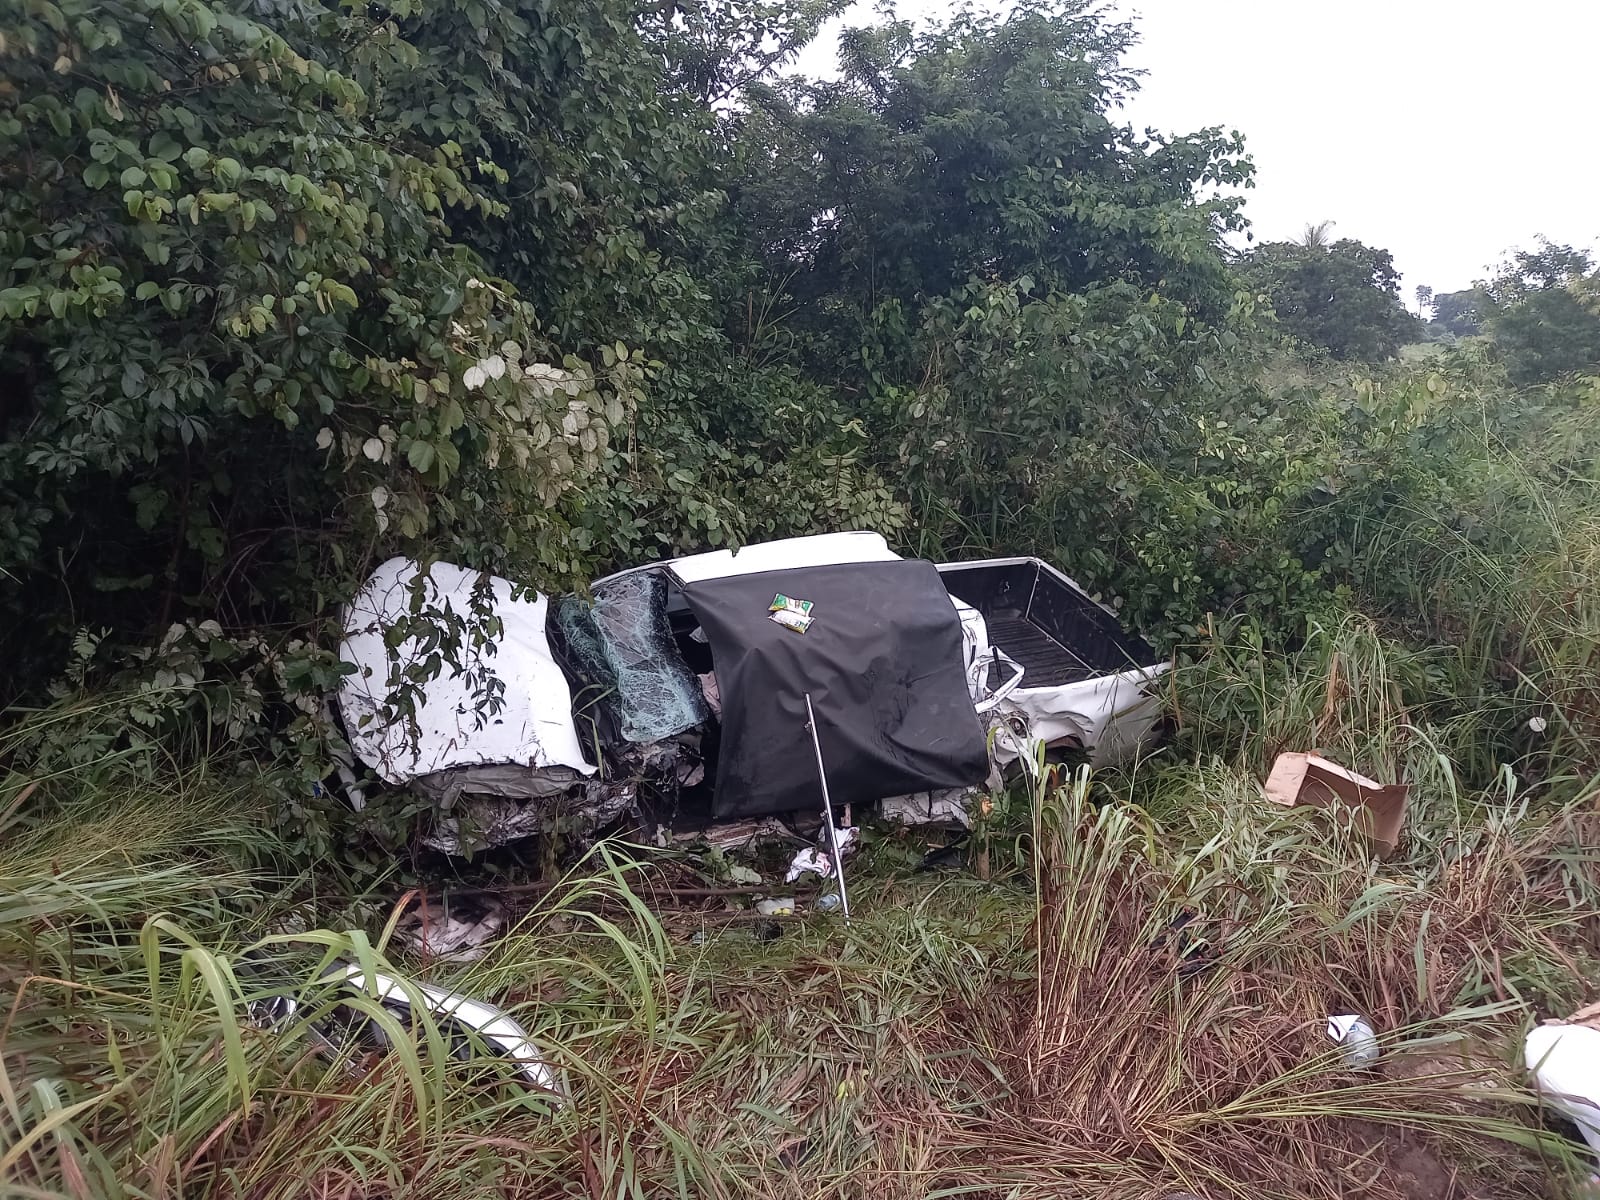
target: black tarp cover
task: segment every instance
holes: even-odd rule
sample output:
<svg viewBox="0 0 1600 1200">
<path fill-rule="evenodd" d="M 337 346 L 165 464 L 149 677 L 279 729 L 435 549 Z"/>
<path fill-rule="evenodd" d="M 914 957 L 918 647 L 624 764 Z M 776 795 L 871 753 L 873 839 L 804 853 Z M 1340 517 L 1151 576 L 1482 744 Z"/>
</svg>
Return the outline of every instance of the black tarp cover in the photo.
<svg viewBox="0 0 1600 1200">
<path fill-rule="evenodd" d="M 821 746 L 834 805 L 983 782 L 988 770 L 986 739 L 964 680 L 960 621 L 948 594 L 931 562 L 897 561 L 797 568 L 682 584 L 682 593 L 708 638 L 722 703 L 722 729 L 713 806 L 717 818 L 744 817 L 821 807 L 815 751 L 807 728 L 805 696 L 809 691 L 816 711 Z M 799 634 L 771 620 L 769 609 L 777 593 L 813 603 L 811 626 Z"/>
</svg>

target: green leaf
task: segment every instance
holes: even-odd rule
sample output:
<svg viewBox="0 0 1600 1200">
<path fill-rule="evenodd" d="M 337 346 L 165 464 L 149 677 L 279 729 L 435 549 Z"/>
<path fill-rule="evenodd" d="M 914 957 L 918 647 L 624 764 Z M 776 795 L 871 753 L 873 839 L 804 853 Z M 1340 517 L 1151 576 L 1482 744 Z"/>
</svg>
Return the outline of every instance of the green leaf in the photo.
<svg viewBox="0 0 1600 1200">
<path fill-rule="evenodd" d="M 435 460 L 434 446 L 427 442 L 419 439 L 412 442 L 407 452 L 407 461 L 412 468 L 420 473 L 426 473 L 432 466 Z"/>
<path fill-rule="evenodd" d="M 459 451 L 452 441 L 446 440 L 441 440 L 435 444 L 437 459 L 437 465 L 448 475 L 453 475 L 460 469 L 461 459 Z"/>
<path fill-rule="evenodd" d="M 83 179 L 86 185 L 92 188 L 98 189 L 105 186 L 110 180 L 110 171 L 103 162 L 93 162 L 83 171 Z"/>
<path fill-rule="evenodd" d="M 135 292 L 136 299 L 143 301 L 151 299 L 160 294 L 161 290 L 161 285 L 153 281 L 148 280 L 139 284 Z"/>
<path fill-rule="evenodd" d="M 443 405 L 438 419 L 441 433 L 450 434 L 462 426 L 465 420 L 465 415 L 459 401 L 452 397 Z"/>
<path fill-rule="evenodd" d="M 182 146 L 165 130 L 156 132 L 149 140 L 149 153 L 151 157 L 156 158 L 168 163 L 176 162 L 182 153 Z"/>
<path fill-rule="evenodd" d="M 137 166 L 129 166 L 122 171 L 120 178 L 121 186 L 126 189 L 142 187 L 147 179 L 147 174 L 143 169 Z"/>
<path fill-rule="evenodd" d="M 135 398 L 142 393 L 145 380 L 145 373 L 142 367 L 136 362 L 129 362 L 124 366 L 121 381 L 121 389 L 124 395 L 129 398 Z"/>
</svg>

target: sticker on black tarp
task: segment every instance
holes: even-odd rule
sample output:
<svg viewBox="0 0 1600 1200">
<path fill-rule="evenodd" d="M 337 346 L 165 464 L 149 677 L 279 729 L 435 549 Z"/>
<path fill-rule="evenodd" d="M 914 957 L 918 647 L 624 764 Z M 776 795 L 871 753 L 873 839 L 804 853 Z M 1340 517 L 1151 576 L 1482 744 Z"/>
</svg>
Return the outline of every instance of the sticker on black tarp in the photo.
<svg viewBox="0 0 1600 1200">
<path fill-rule="evenodd" d="M 770 619 L 786 628 L 798 633 L 804 633 L 813 621 L 811 613 L 813 602 L 792 598 L 778 592 L 769 608 Z"/>
</svg>

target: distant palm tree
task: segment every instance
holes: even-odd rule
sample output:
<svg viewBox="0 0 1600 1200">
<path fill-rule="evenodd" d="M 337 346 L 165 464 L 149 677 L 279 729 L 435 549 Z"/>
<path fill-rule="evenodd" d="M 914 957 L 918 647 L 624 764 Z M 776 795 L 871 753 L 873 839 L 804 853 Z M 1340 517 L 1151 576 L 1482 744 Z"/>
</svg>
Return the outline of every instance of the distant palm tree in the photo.
<svg viewBox="0 0 1600 1200">
<path fill-rule="evenodd" d="M 1331 231 L 1335 223 L 1327 220 L 1314 224 L 1307 224 L 1299 244 L 1308 249 L 1326 250 L 1332 245 Z"/>
</svg>

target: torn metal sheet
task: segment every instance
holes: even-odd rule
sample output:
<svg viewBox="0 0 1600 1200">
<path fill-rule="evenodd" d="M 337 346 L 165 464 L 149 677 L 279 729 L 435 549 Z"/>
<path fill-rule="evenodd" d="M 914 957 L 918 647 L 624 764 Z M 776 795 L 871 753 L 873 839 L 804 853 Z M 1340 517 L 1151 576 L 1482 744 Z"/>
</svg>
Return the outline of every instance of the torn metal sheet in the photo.
<svg viewBox="0 0 1600 1200">
<path fill-rule="evenodd" d="M 1162 700 L 1155 690 L 1156 681 L 1171 668 L 1165 662 L 1151 667 L 1052 687 L 1032 688 L 1025 683 L 1008 694 L 996 711 L 1023 719 L 1023 738 L 997 741 L 995 755 L 1002 764 L 1017 758 L 1034 744 L 1083 748 L 1093 766 L 1111 765 L 1132 759 L 1148 743 L 1161 716 Z"/>
<path fill-rule="evenodd" d="M 673 835 L 672 840 L 678 844 L 701 844 L 724 853 L 737 850 L 747 850 L 763 844 L 785 843 L 793 844 L 802 840 L 775 817 L 760 818 L 716 823 L 704 829 L 691 829 Z"/>
<path fill-rule="evenodd" d="M 496 1006 L 464 995 L 374 972 L 370 977 L 359 964 L 345 964 L 344 975 L 348 985 L 376 999 L 388 1007 L 409 1015 L 413 994 L 419 995 L 441 1028 L 456 1058 L 473 1058 L 472 1036 L 482 1040 L 488 1048 L 509 1061 L 527 1083 L 556 1099 L 565 1100 L 568 1090 L 563 1073 L 543 1055 L 520 1024 Z"/>
<path fill-rule="evenodd" d="M 689 737 L 641 746 L 630 746 L 609 764 L 612 773 L 605 779 L 588 778 L 564 768 L 531 769 L 510 765 L 460 768 L 423 777 L 412 784 L 415 790 L 436 803 L 438 817 L 420 840 L 428 848 L 459 857 L 558 830 L 569 850 L 586 846 L 597 834 L 627 816 L 638 815 L 641 789 L 669 790 L 694 783 L 703 772 L 696 739 Z"/>
<path fill-rule="evenodd" d="M 589 784 L 575 796 L 562 795 L 543 802 L 520 798 L 468 795 L 457 802 L 452 815 L 439 819 L 420 839 L 426 847 L 458 857 L 470 857 L 480 851 L 559 830 L 565 838 L 582 844 L 604 827 L 622 818 L 636 807 L 637 791 L 633 784 Z"/>
<path fill-rule="evenodd" d="M 412 781 L 412 789 L 447 810 L 451 809 L 465 796 L 498 798 L 516 800 L 544 800 L 574 792 L 589 781 L 590 775 L 565 767 L 531 768 L 518 764 L 493 764 L 451 769 L 422 776 Z"/>
<path fill-rule="evenodd" d="M 978 793 L 976 788 L 957 788 L 886 798 L 880 803 L 880 814 L 883 820 L 890 823 L 912 827 L 925 827 L 934 826 L 971 830 L 969 803 Z"/>
<path fill-rule="evenodd" d="M 1094 601 L 1069 577 L 1037 558 L 1019 557 L 939 565 L 941 576 L 959 607 L 970 648 L 967 668 L 980 674 L 973 687 L 975 703 L 1008 733 L 994 742 L 994 757 L 1001 765 L 1034 755 L 1038 746 L 1082 748 L 1096 767 L 1128 760 L 1150 741 L 1160 717 L 1159 679 L 1171 668 L 1147 643 L 1123 629 L 1114 613 Z"/>
<path fill-rule="evenodd" d="M 396 932 L 401 944 L 413 953 L 427 959 L 461 963 L 476 961 L 487 953 L 494 939 L 504 932 L 508 924 L 508 913 L 500 902 L 491 898 L 473 898 L 465 900 L 442 900 L 414 908 L 399 922 Z"/>
<path fill-rule="evenodd" d="M 511 582 L 443 563 L 432 564 L 424 578 L 414 561 L 393 557 L 378 568 L 346 611 L 341 658 L 358 668 L 340 685 L 339 704 L 348 739 L 357 756 L 390 784 L 403 784 L 421 776 L 461 766 L 510 763 L 531 767 L 564 766 L 586 776 L 594 772 L 578 741 L 567 679 L 553 659 L 545 632 L 546 598 L 515 598 Z M 462 648 L 471 661 L 463 672 L 446 667 L 422 686 L 415 714 L 416 727 L 385 714 L 392 664 L 385 636 L 393 627 L 411 618 L 414 591 L 420 586 L 425 610 L 449 612 L 469 624 L 475 620 L 471 601 L 479 584 L 486 584 L 492 613 L 502 629 L 491 652 Z M 499 682 L 501 705 L 494 713 L 483 710 L 473 673 Z M 427 654 L 418 638 L 403 641 L 395 651 L 400 665 L 420 662 Z"/>
</svg>

